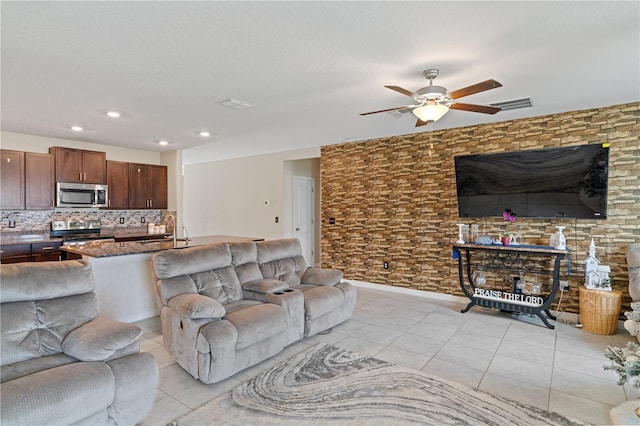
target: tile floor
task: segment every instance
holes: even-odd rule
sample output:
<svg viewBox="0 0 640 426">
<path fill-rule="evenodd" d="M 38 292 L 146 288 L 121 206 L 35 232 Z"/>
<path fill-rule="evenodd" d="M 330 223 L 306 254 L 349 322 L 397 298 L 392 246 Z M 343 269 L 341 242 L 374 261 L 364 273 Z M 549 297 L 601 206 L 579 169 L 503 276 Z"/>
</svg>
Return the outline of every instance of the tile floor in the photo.
<svg viewBox="0 0 640 426">
<path fill-rule="evenodd" d="M 499 395 L 596 424 L 609 424 L 608 412 L 611 408 L 627 400 L 623 388 L 616 384 L 617 374 L 603 369 L 606 359 L 602 353 L 607 345 L 623 346 L 634 338 L 621 328 L 614 336 L 595 335 L 559 321 L 554 330 L 507 316 L 499 312 L 477 307 L 464 314 L 459 313 L 466 303 L 445 301 L 361 287 L 357 287 L 358 301 L 352 319 L 337 327 L 330 334 L 314 336 L 292 344 L 277 356 L 217 384 L 206 385 L 194 379 L 178 366 L 164 349 L 159 318 L 150 318 L 137 323 L 144 331 L 140 349 L 153 353 L 160 367 L 160 382 L 152 412 L 142 424 L 146 426 L 164 425 L 173 419 L 189 412 L 285 359 L 319 342 L 331 344 L 446 378 L 486 392 Z"/>
</svg>

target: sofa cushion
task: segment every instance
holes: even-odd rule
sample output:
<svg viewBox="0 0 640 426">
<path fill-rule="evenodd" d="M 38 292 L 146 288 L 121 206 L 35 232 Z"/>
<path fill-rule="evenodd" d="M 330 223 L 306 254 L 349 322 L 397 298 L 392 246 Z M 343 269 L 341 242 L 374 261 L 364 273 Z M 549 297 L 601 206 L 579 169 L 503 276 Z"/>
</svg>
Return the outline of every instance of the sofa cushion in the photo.
<svg viewBox="0 0 640 426">
<path fill-rule="evenodd" d="M 52 354 L 54 355 L 45 356 L 11 364 L 0 367 L 0 383 L 13 380 L 24 376 L 63 365 L 78 362 L 77 359 L 62 353 Z"/>
<path fill-rule="evenodd" d="M 343 277 L 343 272 L 339 270 L 322 268 L 308 268 L 305 272 L 302 278 L 302 283 L 306 284 L 319 285 L 324 285 L 333 286 L 340 283 Z"/>
<path fill-rule="evenodd" d="M 232 301 L 240 300 L 243 297 L 242 288 L 233 266 L 228 266 L 191 275 L 196 287 L 198 293 L 216 300 L 223 305 Z"/>
<path fill-rule="evenodd" d="M 139 338 L 143 331 L 137 326 L 125 323 L 104 317 L 98 317 L 76 329 L 68 334 L 62 343 L 62 349 L 64 353 L 82 361 L 101 361 L 105 360 L 111 356 L 117 351 L 128 346 Z"/>
<path fill-rule="evenodd" d="M 312 286 L 303 285 L 295 287 L 295 288 L 303 292 L 305 311 L 307 319 L 313 319 L 321 316 L 335 309 L 344 303 L 344 293 L 339 289 L 335 287 L 325 286 Z"/>
<path fill-rule="evenodd" d="M 259 304 L 241 309 L 236 310 L 226 315 L 225 320 L 229 321 L 237 329 L 238 335 L 236 346 L 236 350 L 242 349 L 280 333 L 285 333 L 288 327 L 287 323 L 288 317 L 285 309 L 276 305 L 259 303 Z"/>
<path fill-rule="evenodd" d="M 168 306 L 178 313 L 181 316 L 192 319 L 213 318 L 222 318 L 225 314 L 225 308 L 217 301 L 209 297 L 197 294 L 182 294 L 169 300 Z"/>
<path fill-rule="evenodd" d="M 73 424 L 107 408 L 113 400 L 115 389 L 115 381 L 111 370 L 107 364 L 92 362 L 76 362 L 31 374 L 2 384 L 2 400 L 1 423 L 13 425 L 58 424 Z"/>
<path fill-rule="evenodd" d="M 243 286 L 243 290 L 263 294 L 271 293 L 281 291 L 289 288 L 288 284 L 282 281 L 271 279 L 259 279 L 246 282 Z"/>
<path fill-rule="evenodd" d="M 1 331 L 0 350 L 0 362 L 5 365 L 62 352 L 62 342 L 68 333 L 99 315 L 94 292 L 83 294 L 47 300 L 3 303 L 0 312 L 0 327 Z"/>
<path fill-rule="evenodd" d="M 56 261 L 27 263 L 5 264 L 0 270 L 0 282 L 2 282 L 2 290 L 0 294 L 0 303 L 49 299 L 85 293 L 93 291 L 94 287 L 93 275 L 90 266 L 84 261 L 74 260 L 61 262 Z"/>
<path fill-rule="evenodd" d="M 154 255 L 152 259 L 152 266 L 156 279 L 165 279 L 178 276 L 194 274 L 219 268 L 231 265 L 231 253 L 227 243 L 220 243 L 218 244 L 192 247 L 175 250 L 165 250 Z"/>
</svg>

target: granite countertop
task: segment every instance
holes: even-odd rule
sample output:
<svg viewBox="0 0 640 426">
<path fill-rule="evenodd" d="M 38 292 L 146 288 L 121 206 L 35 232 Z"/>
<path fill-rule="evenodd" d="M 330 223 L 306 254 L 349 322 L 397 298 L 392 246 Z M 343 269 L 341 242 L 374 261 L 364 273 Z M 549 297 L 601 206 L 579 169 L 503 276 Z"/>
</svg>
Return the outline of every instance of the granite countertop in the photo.
<svg viewBox="0 0 640 426">
<path fill-rule="evenodd" d="M 174 248 L 172 239 L 166 239 L 160 240 L 163 236 L 159 234 L 159 240 L 117 242 L 93 241 L 82 245 L 61 247 L 61 250 L 74 254 L 97 258 L 128 255 L 155 252 Z M 211 235 L 213 236 L 193 237 L 188 242 L 183 239 L 178 240 L 177 249 L 182 248 L 226 242 L 262 241 L 260 238 L 219 235 Z"/>
<path fill-rule="evenodd" d="M 19 231 L 17 232 L 2 232 L 0 235 L 0 244 L 5 245 L 27 244 L 43 242 L 61 242 L 63 238 L 55 237 L 51 238 L 49 232 L 39 231 Z"/>
</svg>

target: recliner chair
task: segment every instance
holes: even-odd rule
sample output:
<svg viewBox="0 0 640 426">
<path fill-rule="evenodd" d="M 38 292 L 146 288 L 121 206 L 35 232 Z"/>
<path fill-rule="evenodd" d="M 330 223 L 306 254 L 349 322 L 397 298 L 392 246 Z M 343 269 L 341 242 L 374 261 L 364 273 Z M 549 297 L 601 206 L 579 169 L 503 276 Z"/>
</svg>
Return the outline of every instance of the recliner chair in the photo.
<svg viewBox="0 0 640 426">
<path fill-rule="evenodd" d="M 8 425 L 62 424 L 116 424 L 131 425 L 141 422 L 151 411 L 158 383 L 158 365 L 150 353 L 139 353 L 139 338 L 143 331 L 139 327 L 98 316 L 92 270 L 85 261 L 71 261 L 6 264 L 0 266 L 0 317 L 1 321 L 0 372 L 0 423 Z"/>
</svg>

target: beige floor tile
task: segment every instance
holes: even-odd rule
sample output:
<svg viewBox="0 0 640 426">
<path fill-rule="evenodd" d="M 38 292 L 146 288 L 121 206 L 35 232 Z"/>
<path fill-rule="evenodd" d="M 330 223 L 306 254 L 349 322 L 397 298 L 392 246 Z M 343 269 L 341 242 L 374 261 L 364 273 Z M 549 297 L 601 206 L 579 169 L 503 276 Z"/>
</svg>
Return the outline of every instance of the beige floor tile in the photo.
<svg viewBox="0 0 640 426">
<path fill-rule="evenodd" d="M 538 364 L 529 361 L 525 361 L 518 358 L 496 354 L 487 370 L 487 374 L 492 374 L 527 383 L 541 387 L 549 388 L 551 383 L 552 367 Z"/>
<path fill-rule="evenodd" d="M 543 365 L 552 366 L 554 358 L 554 350 L 552 347 L 535 345 L 530 343 L 520 342 L 505 339 L 501 343 L 496 352 L 498 354 L 509 356 Z"/>
<path fill-rule="evenodd" d="M 566 338 L 558 336 L 556 343 L 556 350 L 564 352 L 597 358 L 602 358 L 606 347 L 607 346 L 606 339 L 584 339 Z"/>
<path fill-rule="evenodd" d="M 161 345 L 155 341 L 144 337 L 139 338 L 140 346 L 140 352 L 147 352 L 163 346 Z"/>
<path fill-rule="evenodd" d="M 549 388 L 537 386 L 514 379 L 510 379 L 505 377 L 487 373 L 483 378 L 479 385 L 478 389 L 495 395 L 499 395 L 524 404 L 532 405 L 539 408 L 547 410 L 549 399 Z"/>
<path fill-rule="evenodd" d="M 389 345 L 389 347 L 393 347 L 430 357 L 434 355 L 444 346 L 446 342 L 427 337 L 408 334 L 404 334 Z"/>
<path fill-rule="evenodd" d="M 295 342 L 286 347 L 279 353 L 273 357 L 279 360 L 283 361 L 288 359 L 298 354 L 303 351 L 308 349 L 312 347 L 313 345 L 308 344 L 305 340 L 301 341 Z"/>
<path fill-rule="evenodd" d="M 172 395 L 173 398 L 193 409 L 197 408 L 220 395 L 234 388 L 242 383 L 242 382 L 234 378 L 229 378 L 220 382 L 212 384 L 207 384 L 197 381 L 186 388 L 179 391 Z"/>
<path fill-rule="evenodd" d="M 467 347 L 474 348 L 489 352 L 495 352 L 502 341 L 502 337 L 497 337 L 479 334 L 461 330 L 458 330 L 449 340 L 449 342 L 467 346 Z"/>
<path fill-rule="evenodd" d="M 513 321 L 505 334 L 504 339 L 541 346 L 555 348 L 556 335 L 554 330 L 523 322 Z"/>
<path fill-rule="evenodd" d="M 171 421 L 191 411 L 189 407 L 170 397 L 168 397 L 154 403 L 151 412 L 139 426 L 154 426 L 165 425 Z"/>
<path fill-rule="evenodd" d="M 188 387 L 197 382 L 197 379 L 194 378 L 177 364 L 174 364 L 160 369 L 159 374 L 159 389 L 172 396 L 179 391 Z"/>
<path fill-rule="evenodd" d="M 165 348 L 164 345 L 156 348 L 149 351 L 148 352 L 152 354 L 156 360 L 160 369 L 167 366 L 175 363 L 173 358 Z"/>
<path fill-rule="evenodd" d="M 354 334 L 368 323 L 362 322 L 352 319 L 350 319 L 343 323 L 335 327 L 334 326 L 334 331 L 348 335 L 352 335 Z"/>
<path fill-rule="evenodd" d="M 373 357 L 385 347 L 385 345 L 373 342 L 353 336 L 348 336 L 341 340 L 335 343 L 335 346 L 355 352 L 365 355 Z"/>
<path fill-rule="evenodd" d="M 471 368 L 482 370 L 486 370 L 490 363 L 495 353 L 474 348 L 470 348 L 464 345 L 452 343 L 447 343 L 435 354 L 435 358 Z"/>
<path fill-rule="evenodd" d="M 471 317 L 465 317 L 465 314 L 457 314 L 453 315 L 449 312 L 445 313 L 437 310 L 425 317 L 421 322 L 427 322 L 432 325 L 435 326 L 458 329 Z"/>
<path fill-rule="evenodd" d="M 617 375 L 613 370 L 604 370 L 603 366 L 609 363 L 602 353 L 597 357 L 587 356 L 555 350 L 554 369 L 561 369 L 584 374 L 615 382 L 619 379 Z"/>
<path fill-rule="evenodd" d="M 377 343 L 384 345 L 388 345 L 399 337 L 403 334 L 401 331 L 394 330 L 389 328 L 377 326 L 370 324 L 360 329 L 357 334 L 357 337 L 363 339 L 368 340 L 372 342 Z"/>
<path fill-rule="evenodd" d="M 430 359 L 430 357 L 412 352 L 406 351 L 398 348 L 387 346 L 375 355 L 375 358 L 416 370 L 422 369 Z"/>
<path fill-rule="evenodd" d="M 562 392 L 571 395 L 615 406 L 626 401 L 625 395 L 622 387 L 618 386 L 615 382 L 598 378 L 593 376 L 559 369 L 554 369 L 552 375 L 551 390 Z"/>
<path fill-rule="evenodd" d="M 613 406 L 606 404 L 552 390 L 550 394 L 549 410 L 572 418 L 577 419 L 597 425 L 605 425 L 610 424 L 609 412 Z"/>
<path fill-rule="evenodd" d="M 237 373 L 232 376 L 233 378 L 243 382 L 251 379 L 259 374 L 276 365 L 282 361 L 272 357 L 256 365 L 247 368 Z"/>
<path fill-rule="evenodd" d="M 414 326 L 407 331 L 408 334 L 422 336 L 427 336 L 440 341 L 448 341 L 456 332 L 459 329 L 455 326 L 451 327 L 443 326 L 431 323 L 426 319 L 419 322 Z"/>
<path fill-rule="evenodd" d="M 484 370 L 478 370 L 462 365 L 434 358 L 432 358 L 422 369 L 424 372 L 453 381 L 474 388 L 478 386 L 485 373 Z"/>
</svg>

